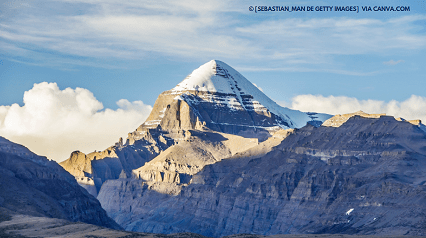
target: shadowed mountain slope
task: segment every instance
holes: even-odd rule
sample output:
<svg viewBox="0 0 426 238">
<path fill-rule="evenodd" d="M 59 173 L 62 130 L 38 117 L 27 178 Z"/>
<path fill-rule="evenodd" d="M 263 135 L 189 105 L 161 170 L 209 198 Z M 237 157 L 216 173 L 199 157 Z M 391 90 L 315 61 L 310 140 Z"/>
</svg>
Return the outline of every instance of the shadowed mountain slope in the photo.
<svg viewBox="0 0 426 238">
<path fill-rule="evenodd" d="M 54 161 L 50 161 L 44 157 L 38 156 L 22 146 L 9 141 L 0 136 L 0 206 L 19 214 L 65 219 L 72 221 L 79 221 L 97 225 L 117 229 L 121 229 L 107 214 L 102 208 L 99 202 L 77 183 L 74 177 L 67 172 Z"/>
</svg>

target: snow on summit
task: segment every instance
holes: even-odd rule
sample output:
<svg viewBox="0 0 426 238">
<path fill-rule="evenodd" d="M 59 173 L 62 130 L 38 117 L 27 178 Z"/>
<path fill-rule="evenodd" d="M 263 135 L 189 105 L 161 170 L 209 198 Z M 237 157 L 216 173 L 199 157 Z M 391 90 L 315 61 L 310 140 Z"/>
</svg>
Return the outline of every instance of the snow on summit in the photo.
<svg viewBox="0 0 426 238">
<path fill-rule="evenodd" d="M 235 94 L 236 88 L 235 87 L 237 83 L 239 88 L 240 93 L 247 94 L 251 94 L 250 91 L 252 91 L 255 86 L 234 69 L 225 63 L 221 61 L 215 60 L 211 60 L 203 65 L 196 69 L 171 91 L 183 91 L 190 90 L 203 91 L 224 93 Z"/>
<path fill-rule="evenodd" d="M 243 108 L 246 103 L 243 102 L 242 95 L 250 95 L 253 97 L 252 102 L 258 103 L 262 106 L 266 108 L 273 113 L 288 121 L 292 124 L 291 128 L 299 128 L 307 124 L 305 123 L 314 119 L 323 121 L 329 118 L 331 116 L 324 114 L 309 114 L 295 110 L 288 109 L 280 106 L 261 91 L 241 74 L 224 62 L 217 60 L 212 60 L 196 69 L 190 74 L 180 83 L 176 87 L 171 90 L 172 94 L 176 94 L 180 95 L 186 91 L 197 91 L 215 93 L 220 93 L 234 95 Z"/>
</svg>

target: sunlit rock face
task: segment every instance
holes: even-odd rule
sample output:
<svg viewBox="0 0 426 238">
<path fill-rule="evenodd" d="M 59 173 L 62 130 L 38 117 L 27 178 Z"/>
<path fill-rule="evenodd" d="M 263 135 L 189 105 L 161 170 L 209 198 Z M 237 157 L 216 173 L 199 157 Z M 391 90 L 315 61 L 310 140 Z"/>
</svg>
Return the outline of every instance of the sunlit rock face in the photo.
<svg viewBox="0 0 426 238">
<path fill-rule="evenodd" d="M 381 118 L 379 117 L 387 115 L 385 114 L 369 114 L 362 111 L 356 111 L 358 112 L 340 115 L 336 115 L 325 121 L 324 122 L 322 125 L 323 126 L 335 127 L 339 127 L 344 123 L 350 118 L 356 116 L 360 116 L 366 118 Z"/>
<path fill-rule="evenodd" d="M 277 104 L 233 68 L 221 61 L 212 60 L 196 69 L 174 88 L 160 94 L 148 119 L 124 140 L 120 138 L 119 142 L 103 151 L 97 151 L 87 154 L 77 151 L 73 152 L 68 160 L 60 163 L 65 169 L 75 176 L 78 182 L 96 197 L 104 181 L 119 178 L 123 170 L 128 178 L 135 178 L 158 182 L 166 182 L 173 185 L 169 188 L 159 189 L 165 192 L 178 193 L 180 184 L 186 184 L 190 180 L 192 175 L 208 164 L 214 163 L 266 140 L 274 133 L 282 129 L 299 128 L 309 123 L 319 125 L 331 116 L 326 114 L 312 113 L 307 113 L 282 107 Z M 183 150 L 190 150 L 193 158 L 190 163 L 186 162 L 169 162 L 167 156 L 157 157 L 164 152 L 170 156 L 178 154 Z M 201 139 L 198 135 L 209 132 L 212 138 Z M 155 162 L 149 162 L 155 158 Z"/>
<path fill-rule="evenodd" d="M 318 128 L 309 125 L 291 133 L 284 139 L 260 153 L 256 153 L 256 148 L 267 147 L 266 141 L 232 157 L 206 166 L 199 172 L 193 176 L 190 183 L 182 188 L 178 195 L 170 195 L 150 189 L 149 185 L 136 180 L 122 179 L 105 183 L 98 197 L 110 215 L 127 230 L 162 233 L 169 233 L 189 231 L 209 236 L 217 237 L 241 233 L 270 234 L 329 233 L 391 235 L 426 235 L 426 185 L 426 135 L 418 126 L 405 121 L 397 121 L 393 117 L 383 116 L 372 118 L 353 116 L 338 127 L 323 126 Z"/>
<path fill-rule="evenodd" d="M 96 198 L 92 196 L 76 182 L 75 178 L 67 172 L 54 161 L 50 161 L 44 157 L 38 156 L 22 146 L 9 141 L 0 136 L 0 206 L 14 212 L 16 214 L 23 214 L 35 216 L 41 216 L 64 219 L 71 221 L 78 221 L 116 229 L 120 228 L 105 212 Z"/>
</svg>

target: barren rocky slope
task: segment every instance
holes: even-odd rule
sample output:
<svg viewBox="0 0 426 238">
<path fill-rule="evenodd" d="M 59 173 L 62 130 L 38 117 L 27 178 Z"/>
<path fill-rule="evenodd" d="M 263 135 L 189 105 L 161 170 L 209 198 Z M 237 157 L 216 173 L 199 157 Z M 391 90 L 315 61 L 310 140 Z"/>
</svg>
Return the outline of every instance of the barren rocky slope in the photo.
<svg viewBox="0 0 426 238">
<path fill-rule="evenodd" d="M 183 188 L 179 195 L 173 196 L 156 192 L 136 180 L 119 180 L 106 183 L 102 189 L 113 191 L 107 201 L 100 197 L 101 203 L 122 210 L 107 210 L 126 230 L 162 233 L 167 233 L 191 231 L 204 235 L 218 237 L 231 234 L 250 233 L 266 235 L 276 234 L 329 233 L 391 235 L 426 235 L 426 135 L 419 127 L 405 121 L 397 121 L 392 117 L 366 118 L 352 115 L 341 127 L 315 127 L 308 125 L 294 132 L 269 152 L 251 156 L 239 156 L 209 165 L 192 177 L 191 183 Z"/>
<path fill-rule="evenodd" d="M 121 229 L 105 212 L 96 198 L 88 194 L 86 190 L 79 186 L 74 177 L 67 172 L 54 161 L 50 161 L 44 157 L 38 156 L 22 146 L 11 142 L 0 136 L 0 207 L 6 208 L 19 214 L 58 218 L 74 221 L 80 221 L 101 226 L 117 229 Z"/>
</svg>

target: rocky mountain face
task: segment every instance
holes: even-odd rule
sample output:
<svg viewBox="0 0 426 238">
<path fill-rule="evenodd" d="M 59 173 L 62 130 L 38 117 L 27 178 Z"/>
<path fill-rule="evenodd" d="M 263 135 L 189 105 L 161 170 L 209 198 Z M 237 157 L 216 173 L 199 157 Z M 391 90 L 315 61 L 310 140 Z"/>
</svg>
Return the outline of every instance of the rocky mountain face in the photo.
<svg viewBox="0 0 426 238">
<path fill-rule="evenodd" d="M 195 70 L 173 89 L 164 92 L 159 96 L 149 117 L 136 131 L 142 134 L 148 129 L 159 126 L 163 129 L 200 129 L 204 126 L 215 131 L 230 134 L 240 135 L 253 138 L 265 139 L 269 137 L 269 131 L 275 131 L 281 128 L 286 129 L 303 127 L 307 122 L 314 123 L 322 122 L 332 116 L 324 114 L 312 113 L 306 113 L 282 107 L 278 105 L 232 67 L 220 61 L 212 60 Z"/>
<path fill-rule="evenodd" d="M 129 133 L 126 141 L 121 140 L 113 146 L 101 152 L 94 152 L 87 155 L 78 151 L 73 152 L 68 160 L 59 164 L 76 177 L 77 181 L 96 197 L 104 181 L 122 177 L 143 179 L 150 182 L 165 183 L 159 187 L 149 185 L 160 191 L 171 193 L 179 193 L 181 185 L 187 184 L 193 174 L 201 170 L 205 165 L 214 163 L 258 144 L 270 138 L 273 133 L 283 129 L 299 128 L 309 123 L 317 126 L 332 116 L 318 113 L 306 113 L 281 107 L 269 98 L 255 86 L 234 69 L 221 61 L 212 60 L 195 70 L 174 88 L 160 94 L 148 119 L 133 132 Z M 191 156 L 179 156 L 188 152 Z M 208 136 L 202 134 L 208 132 Z"/>
<path fill-rule="evenodd" d="M 75 178 L 67 172 L 54 161 L 50 161 L 44 157 L 38 156 L 30 151 L 25 147 L 11 142 L 0 136 L 0 205 L 2 209 L 6 209 L 18 214 L 65 219 L 71 221 L 79 221 L 120 230 L 120 226 L 113 221 L 102 208 L 98 200 L 92 196 L 76 182 Z"/>
<path fill-rule="evenodd" d="M 419 125 L 387 116 L 363 116 L 351 115 L 339 127 L 332 123 L 327 126 L 316 127 L 309 125 L 291 132 L 281 132 L 282 138 L 271 138 L 231 157 L 206 166 L 192 177 L 190 182 L 182 187 L 179 195 L 162 193 L 152 189 L 146 182 L 132 179 L 109 180 L 103 185 L 98 197 L 103 206 L 114 219 L 127 230 L 159 233 L 192 232 L 208 236 L 218 237 L 226 235 L 248 233 L 267 235 L 275 234 L 328 233 L 389 235 L 426 235 L 426 135 Z M 335 123 L 341 119 L 334 118 Z"/>
</svg>

